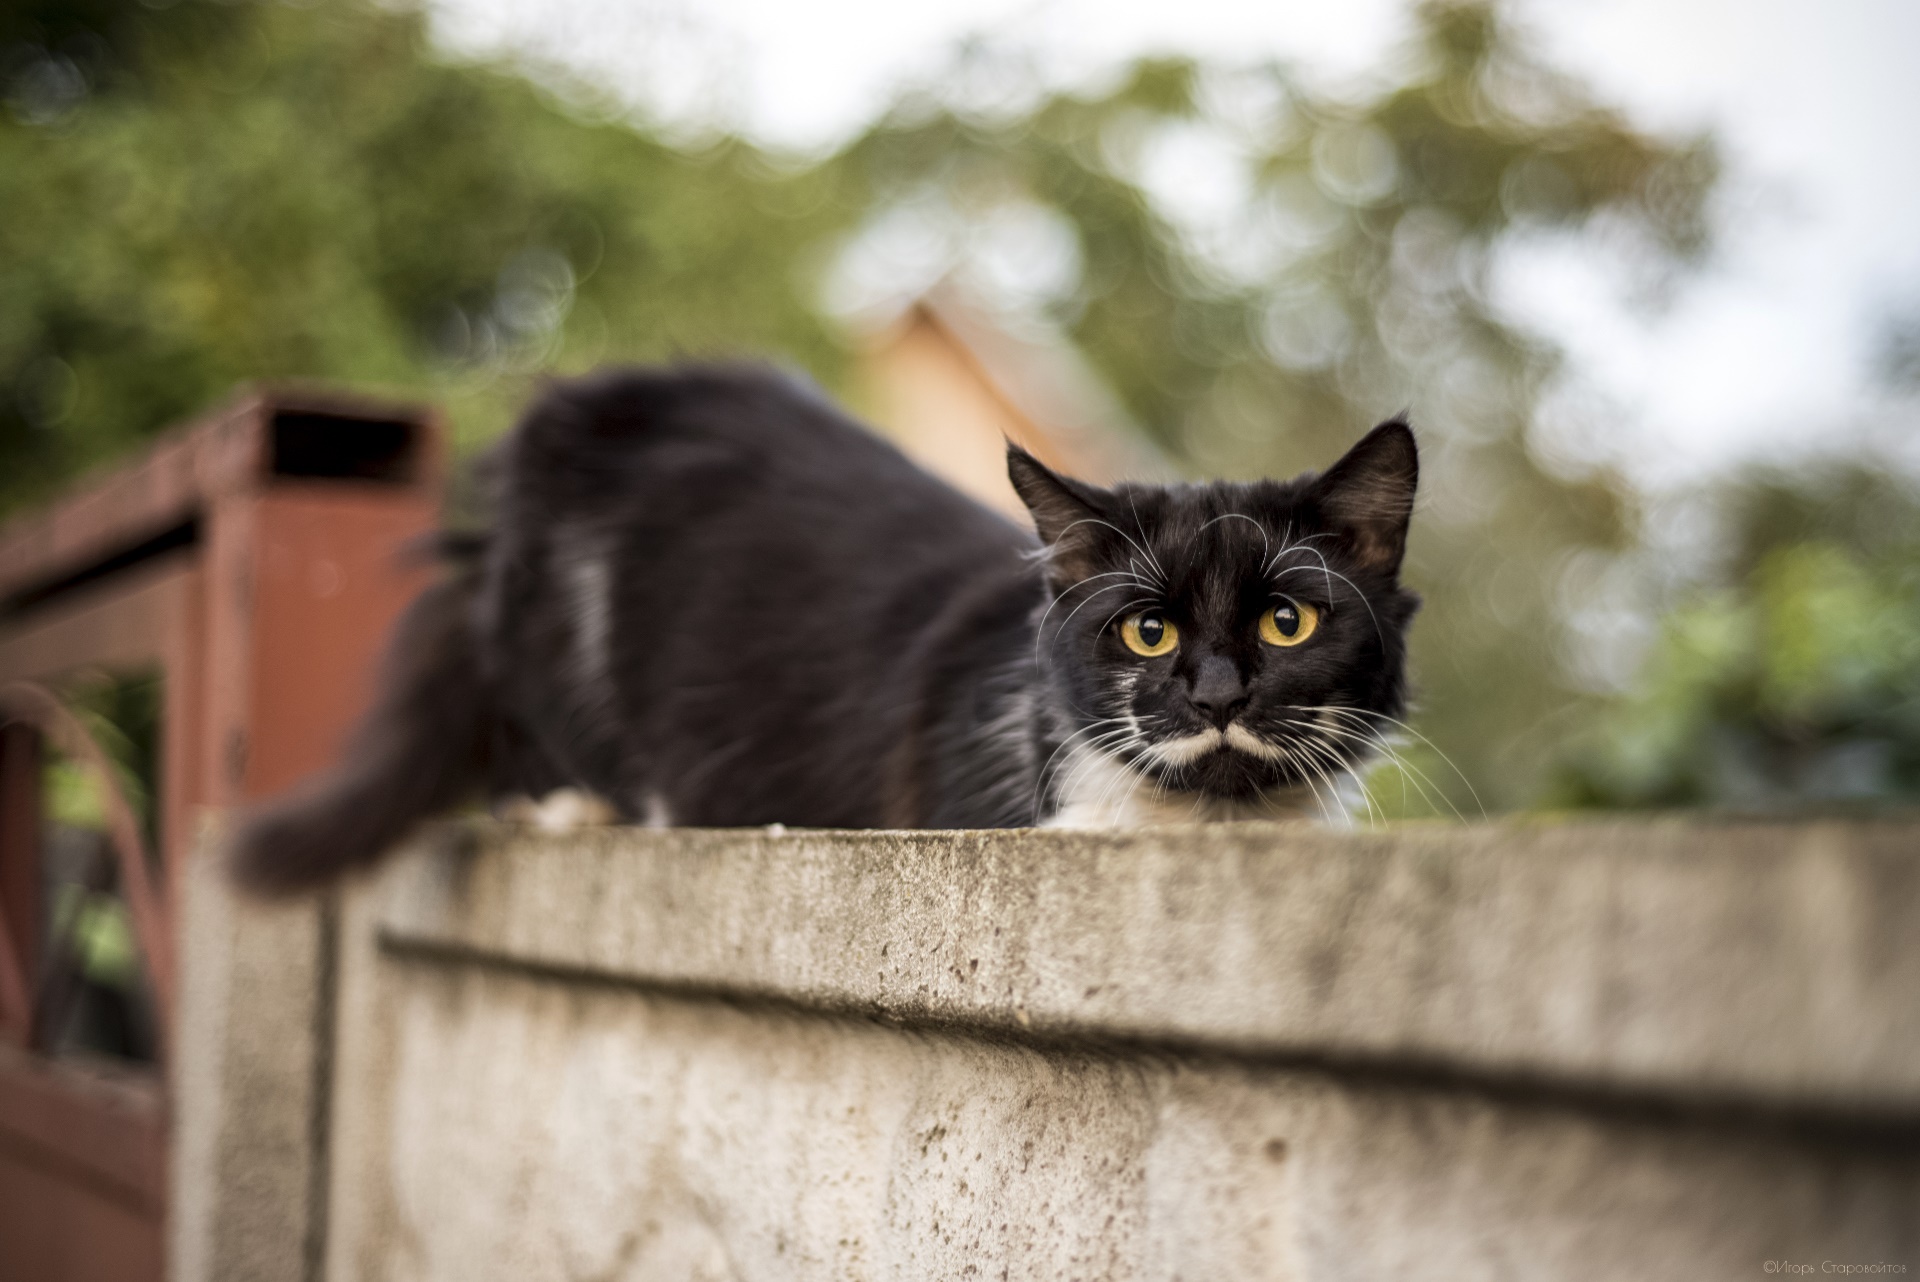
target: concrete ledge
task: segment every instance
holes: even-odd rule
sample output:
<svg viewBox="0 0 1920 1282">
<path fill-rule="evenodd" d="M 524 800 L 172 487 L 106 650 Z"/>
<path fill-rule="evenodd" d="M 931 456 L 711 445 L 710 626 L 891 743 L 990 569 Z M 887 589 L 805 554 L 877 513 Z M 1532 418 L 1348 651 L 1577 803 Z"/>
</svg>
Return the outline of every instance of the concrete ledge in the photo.
<svg viewBox="0 0 1920 1282">
<path fill-rule="evenodd" d="M 185 868 L 178 953 L 183 963 L 174 1057 L 170 1066 L 172 1117 L 168 1276 L 181 1282 L 311 1282 L 324 1231 L 325 1123 L 331 1082 L 333 911 L 327 902 L 309 901 L 266 908 L 234 897 L 219 859 L 220 831 L 211 825 Z"/>
<path fill-rule="evenodd" d="M 1721 824 L 1665 822 L 1433 827 L 1349 835 L 1289 824 L 1176 829 L 1137 833 L 795 833 L 599 830 L 553 838 L 489 824 L 440 831 L 388 873 L 371 910 L 382 950 L 457 955 L 496 965 L 604 978 L 670 992 L 723 994 L 981 1032 L 1154 1044 L 1308 1063 L 1371 1064 L 1613 1092 L 1920 1121 L 1920 823 Z"/>
</svg>

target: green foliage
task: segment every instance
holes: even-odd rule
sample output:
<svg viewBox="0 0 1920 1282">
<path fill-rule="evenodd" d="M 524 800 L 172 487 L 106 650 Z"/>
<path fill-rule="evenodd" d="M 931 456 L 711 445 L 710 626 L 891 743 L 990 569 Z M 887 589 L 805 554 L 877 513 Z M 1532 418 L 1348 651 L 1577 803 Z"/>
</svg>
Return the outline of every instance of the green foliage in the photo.
<svg viewBox="0 0 1920 1282">
<path fill-rule="evenodd" d="M 1549 800 L 1567 807 L 1644 807 L 1702 805 L 1766 808 L 1837 802 L 1920 800 L 1920 495 L 1884 472 L 1856 466 L 1800 478 L 1774 476 L 1734 486 L 1721 499 L 1733 515 L 1732 553 L 1720 582 L 1698 591 L 1668 617 L 1635 691 L 1608 712 L 1563 767 Z"/>
<path fill-rule="evenodd" d="M 70 882 L 57 888 L 51 927 L 55 937 L 71 941 L 81 974 L 92 983 L 133 992 L 141 982 L 140 963 L 129 911 L 124 900 L 116 895 L 91 893 Z"/>
<path fill-rule="evenodd" d="M 838 352 L 807 300 L 795 257 L 811 237 L 802 180 L 778 175 L 737 143 L 690 157 L 619 123 L 583 121 L 509 71 L 437 62 L 416 16 L 350 3 L 309 6 L 188 0 L 162 12 L 105 0 L 70 6 L 41 2 L 38 19 L 10 23 L 10 113 L 0 119 L 0 402 L 0 505 L 16 504 L 255 379 L 323 377 L 411 392 L 451 403 L 457 422 L 484 436 L 510 415 L 535 371 L 691 352 L 778 353 L 832 375 Z M 116 44 L 77 35 L 111 31 Z"/>
<path fill-rule="evenodd" d="M 60 693 L 64 704 L 108 760 L 118 790 L 151 842 L 156 839 L 160 732 L 163 680 L 156 672 L 112 673 L 89 671 L 63 683 Z M 47 817 L 56 824 L 102 831 L 107 827 L 106 800 L 92 766 L 51 752 L 44 778 L 44 803 Z"/>
</svg>

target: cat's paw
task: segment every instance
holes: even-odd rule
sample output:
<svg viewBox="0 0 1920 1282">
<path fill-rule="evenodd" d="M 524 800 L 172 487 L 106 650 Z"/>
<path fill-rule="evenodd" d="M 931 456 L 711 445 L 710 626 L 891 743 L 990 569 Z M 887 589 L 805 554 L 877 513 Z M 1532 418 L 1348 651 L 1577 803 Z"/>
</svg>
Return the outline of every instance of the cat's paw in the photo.
<svg viewBox="0 0 1920 1282">
<path fill-rule="evenodd" d="M 498 817 L 507 822 L 523 824 L 544 832 L 562 833 L 590 827 L 609 826 L 620 822 L 620 815 L 609 802 L 589 791 L 575 788 L 561 788 L 548 793 L 538 801 L 525 797 L 514 798 L 499 808 Z"/>
</svg>

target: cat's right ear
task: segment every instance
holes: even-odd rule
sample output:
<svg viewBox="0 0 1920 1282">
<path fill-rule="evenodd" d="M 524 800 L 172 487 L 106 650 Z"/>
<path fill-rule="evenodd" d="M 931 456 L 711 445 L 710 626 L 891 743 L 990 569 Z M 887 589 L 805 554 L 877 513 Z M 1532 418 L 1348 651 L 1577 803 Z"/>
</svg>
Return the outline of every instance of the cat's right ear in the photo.
<svg viewBox="0 0 1920 1282">
<path fill-rule="evenodd" d="M 1377 426 L 1313 483 L 1310 492 L 1363 568 L 1392 577 L 1398 572 L 1404 553 L 1419 475 L 1417 444 L 1405 418 L 1394 418 Z"/>
<path fill-rule="evenodd" d="M 1054 472 L 1016 444 L 1009 442 L 1007 459 L 1010 482 L 1032 516 L 1042 542 L 1047 546 L 1050 570 L 1061 581 L 1077 581 L 1094 572 L 1101 530 L 1108 526 L 1102 503 L 1105 491 Z"/>
</svg>

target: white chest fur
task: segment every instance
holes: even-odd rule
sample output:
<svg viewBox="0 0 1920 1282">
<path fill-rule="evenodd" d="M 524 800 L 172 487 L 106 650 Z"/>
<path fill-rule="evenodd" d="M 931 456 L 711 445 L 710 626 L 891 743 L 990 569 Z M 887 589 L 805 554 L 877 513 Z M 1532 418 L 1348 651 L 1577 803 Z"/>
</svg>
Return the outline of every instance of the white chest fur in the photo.
<svg viewBox="0 0 1920 1282">
<path fill-rule="evenodd" d="M 1247 801 L 1169 789 L 1117 758 L 1094 749 L 1071 749 L 1059 773 L 1060 807 L 1042 826 L 1064 828 L 1130 828 L 1180 824 L 1312 818 L 1338 824 L 1349 816 L 1349 798 L 1334 794 L 1324 783 L 1317 792 L 1304 786 L 1269 793 Z"/>
</svg>

